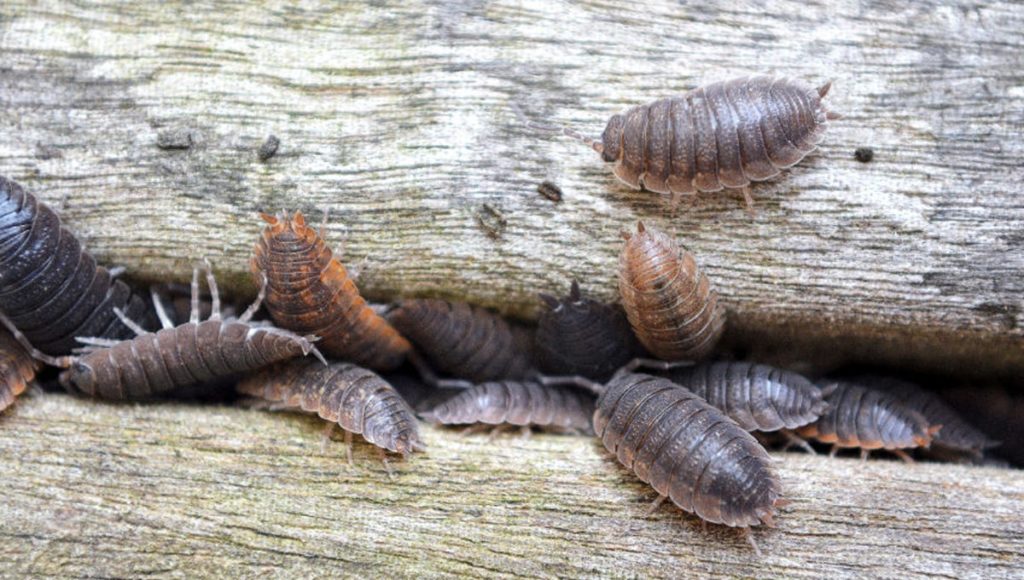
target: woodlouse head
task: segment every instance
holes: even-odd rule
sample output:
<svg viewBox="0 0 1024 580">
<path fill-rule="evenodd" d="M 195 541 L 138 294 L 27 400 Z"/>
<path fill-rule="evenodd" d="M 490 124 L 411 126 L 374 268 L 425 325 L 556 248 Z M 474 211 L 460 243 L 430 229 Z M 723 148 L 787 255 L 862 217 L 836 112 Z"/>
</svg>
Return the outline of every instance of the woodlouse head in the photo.
<svg viewBox="0 0 1024 580">
<path fill-rule="evenodd" d="M 621 114 L 615 114 L 608 122 L 602 134 L 602 151 L 601 149 L 602 159 L 606 162 L 615 162 L 621 157 L 621 147 L 623 130 L 625 126 L 625 116 Z"/>
<path fill-rule="evenodd" d="M 93 368 L 84 362 L 80 361 L 74 361 L 68 369 L 60 373 L 59 378 L 59 383 L 66 389 L 83 393 L 91 394 L 96 392 L 97 386 L 97 377 Z"/>
</svg>

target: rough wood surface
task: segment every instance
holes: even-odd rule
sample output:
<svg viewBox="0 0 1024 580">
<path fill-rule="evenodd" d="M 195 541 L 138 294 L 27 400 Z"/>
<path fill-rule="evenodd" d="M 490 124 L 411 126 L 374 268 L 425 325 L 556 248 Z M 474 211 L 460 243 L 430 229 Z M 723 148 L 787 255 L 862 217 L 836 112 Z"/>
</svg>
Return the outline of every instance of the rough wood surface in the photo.
<svg viewBox="0 0 1024 580">
<path fill-rule="evenodd" d="M 717 3 L 523 2 L 235 2 L 140 3 L 108 0 L 74 3 L 7 0 L 0 10 L 0 172 L 22 181 L 45 200 L 64 204 L 65 218 L 105 262 L 125 265 L 138 279 L 186 278 L 189 260 L 206 254 L 228 273 L 227 286 L 252 292 L 245 267 L 259 228 L 257 209 L 331 209 L 330 237 L 350 261 L 370 260 L 361 285 L 373 299 L 415 295 L 457 297 L 531 317 L 537 291 L 559 292 L 575 276 L 597 297 L 613 298 L 618 232 L 641 218 L 671 229 L 702 259 L 731 310 L 734 339 L 801 358 L 814 351 L 836 358 L 996 376 L 1024 376 L 1024 209 L 1019 186 L 1024 180 L 1024 14 L 1018 3 L 809 1 Z M 671 219 L 656 195 L 626 191 L 592 151 L 568 139 L 540 135 L 520 125 L 509 108 L 514 102 L 536 119 L 568 124 L 597 136 L 611 113 L 707 82 L 753 72 L 789 74 L 814 82 L 835 79 L 829 105 L 847 116 L 830 128 L 822 148 L 780 179 L 754 187 L 757 215 L 746 213 L 738 195 L 707 195 Z M 566 199 L 557 205 L 536 192 L 545 178 L 561 185 Z M 262 162 L 257 151 L 270 133 L 281 139 L 276 155 Z M 861 145 L 875 148 L 874 162 L 858 163 L 852 154 Z M 502 214 L 504 221 L 482 214 L 485 202 Z M 478 216 L 501 230 L 491 238 Z"/>
<path fill-rule="evenodd" d="M 645 518 L 653 492 L 622 469 L 593 437 L 540 435 L 524 441 L 515 436 L 460 436 L 453 430 L 424 429 L 429 451 L 397 465 L 395 478 L 389 481 L 374 449 L 360 441 L 355 448 L 355 467 L 348 467 L 340 440 L 320 452 L 321 421 L 306 416 L 219 407 L 203 410 L 181 405 L 118 406 L 73 399 L 63 395 L 39 395 L 25 398 L 0 419 L 0 473 L 4 474 L 4 500 L 0 504 L 0 569 L 5 573 L 54 577 L 199 576 L 286 574 L 291 577 L 429 575 L 676 577 L 689 575 L 783 577 L 939 576 L 953 578 L 1001 578 L 1019 574 L 1024 563 L 1024 479 L 1022 471 L 881 460 L 837 459 L 793 453 L 775 455 L 790 505 L 782 509 L 777 528 L 754 532 L 764 556 L 759 558 L 734 530 L 712 526 L 705 532 L 697 519 L 668 506 Z"/>
</svg>

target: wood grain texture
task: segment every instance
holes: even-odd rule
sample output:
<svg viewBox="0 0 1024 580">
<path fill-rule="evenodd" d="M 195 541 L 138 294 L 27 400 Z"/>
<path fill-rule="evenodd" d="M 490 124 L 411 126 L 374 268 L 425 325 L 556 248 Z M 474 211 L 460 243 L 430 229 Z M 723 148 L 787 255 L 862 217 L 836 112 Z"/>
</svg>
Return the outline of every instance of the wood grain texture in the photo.
<svg viewBox="0 0 1024 580">
<path fill-rule="evenodd" d="M 322 421 L 299 415 L 219 407 L 204 409 L 172 404 L 140 406 L 98 404 L 59 395 L 26 396 L 0 420 L 0 473 L 4 473 L 4 501 L 0 503 L 0 569 L 10 574 L 48 576 L 236 576 L 277 575 L 300 576 L 430 575 L 676 577 L 683 575 L 807 577 L 923 576 L 995 578 L 1016 575 L 1024 564 L 1024 477 L 1022 471 L 880 460 L 830 459 L 793 453 L 775 454 L 785 493 L 794 502 L 780 510 L 777 529 L 754 531 L 764 555 L 760 559 L 735 531 L 711 525 L 705 532 L 697 519 L 668 506 L 645 518 L 653 492 L 620 467 L 594 437 L 539 435 L 525 441 L 515 437 L 459 436 L 456 430 L 423 429 L 429 450 L 395 466 L 396 479 L 388 480 L 375 449 L 360 440 L 355 447 L 355 467 L 348 467 L 340 440 L 320 453 Z"/>
<path fill-rule="evenodd" d="M 230 290 L 254 292 L 245 267 L 259 229 L 256 210 L 331 209 L 329 238 L 347 261 L 370 260 L 360 286 L 372 300 L 414 295 L 459 298 L 531 318 L 536 310 L 535 291 L 556 291 L 575 275 L 596 298 L 612 299 L 619 232 L 642 218 L 674 233 L 700 258 L 731 311 L 732 341 L 778 362 L 816 352 L 836 362 L 863 361 L 968 374 L 1024 377 L 1024 208 L 1019 187 L 1024 180 L 1024 14 L 1017 3 L 812 1 L 716 3 L 522 2 L 427 1 L 371 3 L 207 2 L 145 4 L 108 0 L 73 3 L 8 0 L 0 11 L 0 169 L 52 204 L 64 203 L 66 221 L 105 263 L 125 265 L 139 279 L 187 278 L 190 258 L 212 256 Z M 813 84 L 834 79 L 829 104 L 846 117 L 830 126 L 821 148 L 779 179 L 754 187 L 757 215 L 748 216 L 738 195 L 706 195 L 671 219 L 657 195 L 626 191 L 593 151 L 568 139 L 539 135 L 520 124 L 509 108 L 515 102 L 535 119 L 564 123 L 597 137 L 613 113 L 712 81 L 761 72 L 797 76 Z M 486 202 L 506 221 L 495 240 L 476 220 Z M 535 192 L 545 178 L 562 186 L 565 201 L 555 204 Z M 276 156 L 261 162 L 256 152 L 271 132 L 281 139 Z M 874 148 L 874 162 L 858 163 L 852 155 L 861 145 Z"/>
</svg>

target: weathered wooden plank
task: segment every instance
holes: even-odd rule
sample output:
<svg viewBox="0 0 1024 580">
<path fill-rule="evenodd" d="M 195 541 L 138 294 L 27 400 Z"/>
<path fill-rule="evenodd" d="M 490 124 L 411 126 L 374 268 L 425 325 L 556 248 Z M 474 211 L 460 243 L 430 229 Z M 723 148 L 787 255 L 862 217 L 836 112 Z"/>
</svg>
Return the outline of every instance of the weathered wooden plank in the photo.
<svg viewBox="0 0 1024 580">
<path fill-rule="evenodd" d="M 789 453 L 775 455 L 790 505 L 782 509 L 777 528 L 754 532 L 764 555 L 759 558 L 733 530 L 712 526 L 704 532 L 698 519 L 666 506 L 649 518 L 645 516 L 653 492 L 620 467 L 595 438 L 541 434 L 525 441 L 516 436 L 459 436 L 455 430 L 424 429 L 429 451 L 396 466 L 396 477 L 389 481 L 373 447 L 357 442 L 355 467 L 348 467 L 340 441 L 319 452 L 322 422 L 306 416 L 218 407 L 203 409 L 177 404 L 137 406 L 94 403 L 59 395 L 27 396 L 0 419 L 0 473 L 4 474 L 4 501 L 0 503 L 0 569 L 10 574 L 49 576 L 183 576 L 283 574 L 290 576 L 440 575 L 674 577 L 686 576 L 887 577 L 933 576 L 990 578 L 1014 576 L 1024 565 L 1024 476 L 1016 470 L 878 460 L 834 459 Z"/>
<path fill-rule="evenodd" d="M 330 236 L 352 260 L 371 260 L 362 284 L 369 296 L 452 295 L 528 317 L 535 307 L 534 292 L 558 290 L 573 276 L 598 297 L 613 298 L 618 232 L 640 218 L 673 228 L 702 259 L 732 310 L 734 340 L 771 358 L 805 358 L 816 350 L 836 358 L 971 374 L 1023 377 L 1024 207 L 1020 197 L 1024 151 L 1024 15 L 1015 1 L 986 3 L 814 1 L 716 3 L 518 2 L 237 3 L 32 2 L 9 0 L 0 10 L 0 169 L 54 204 L 65 199 L 64 216 L 104 261 L 126 265 L 142 280 L 187 277 L 187 261 L 208 254 L 227 272 L 227 286 L 252 292 L 245 265 L 259 226 L 255 211 L 284 207 L 332 211 Z M 758 214 L 749 217 L 735 195 L 709 195 L 671 219 L 655 195 L 625 191 L 591 151 L 574 142 L 536 134 L 519 125 L 508 105 L 516 102 L 532 115 L 597 135 L 612 112 L 714 79 L 762 71 L 836 82 L 829 103 L 847 116 L 832 126 L 822 147 L 783 178 L 754 188 Z M 502 211 L 508 225 L 495 241 L 482 230 L 475 217 L 485 202 Z M 542 179 L 553 179 L 565 189 L 565 201 L 555 205 L 534 190 Z M 262 163 L 256 151 L 270 132 L 282 139 L 277 155 Z M 852 159 L 855 147 L 873 146 L 876 160 L 866 165 Z M 190 149 L 160 148 L 164 146 L 183 139 Z"/>
</svg>

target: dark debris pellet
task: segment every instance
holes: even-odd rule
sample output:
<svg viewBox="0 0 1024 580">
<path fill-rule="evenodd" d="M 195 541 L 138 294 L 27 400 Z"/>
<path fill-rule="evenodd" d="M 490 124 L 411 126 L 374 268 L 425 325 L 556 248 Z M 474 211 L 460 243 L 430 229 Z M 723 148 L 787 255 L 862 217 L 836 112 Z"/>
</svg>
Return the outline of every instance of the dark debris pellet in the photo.
<svg viewBox="0 0 1024 580">
<path fill-rule="evenodd" d="M 169 150 L 182 150 L 191 148 L 194 143 L 194 139 L 191 130 L 182 128 L 164 130 L 160 132 L 157 137 L 157 145 L 160 149 Z"/>
<path fill-rule="evenodd" d="M 872 148 L 868 147 L 860 147 L 855 150 L 854 156 L 856 160 L 863 163 L 867 163 L 873 160 L 874 152 Z"/>
<path fill-rule="evenodd" d="M 538 186 L 537 191 L 546 198 L 554 202 L 561 202 L 563 195 L 561 188 L 555 184 L 549 181 L 544 181 Z"/>
<path fill-rule="evenodd" d="M 275 155 L 280 145 L 280 139 L 271 133 L 258 149 L 258 157 L 260 161 L 267 161 Z"/>
</svg>

